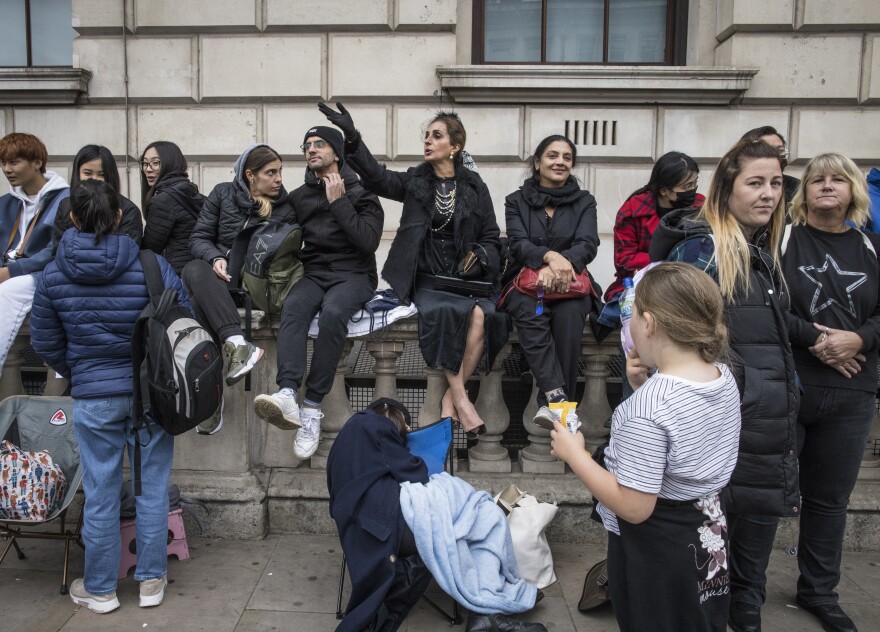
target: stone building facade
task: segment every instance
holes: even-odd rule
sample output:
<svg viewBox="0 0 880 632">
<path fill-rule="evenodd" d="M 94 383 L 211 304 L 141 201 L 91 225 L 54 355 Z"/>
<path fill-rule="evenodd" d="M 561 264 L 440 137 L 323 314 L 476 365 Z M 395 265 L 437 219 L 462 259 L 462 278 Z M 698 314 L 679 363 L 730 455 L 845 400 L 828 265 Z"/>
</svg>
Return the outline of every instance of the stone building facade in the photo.
<svg viewBox="0 0 880 632">
<path fill-rule="evenodd" d="M 73 68 L 0 68 L 0 133 L 27 131 L 42 137 L 50 150 L 51 168 L 66 174 L 73 155 L 86 142 L 107 145 L 118 158 L 131 198 L 140 200 L 137 158 L 145 145 L 160 138 L 176 141 L 190 160 L 192 177 L 204 192 L 231 176 L 231 162 L 248 143 L 266 142 L 281 152 L 286 160 L 285 184 L 289 190 L 301 183 L 304 162 L 298 149 L 305 129 L 323 120 L 314 106 L 320 99 L 345 102 L 373 152 L 395 168 L 411 167 L 421 156 L 420 127 L 436 109 L 454 107 L 468 128 L 468 147 L 490 189 L 502 230 L 504 197 L 519 186 L 526 173 L 525 159 L 540 139 L 551 133 L 566 133 L 578 143 L 577 175 L 598 200 L 601 249 L 591 268 L 604 286 L 612 276 L 612 229 L 616 210 L 629 193 L 646 182 L 653 162 L 666 151 L 681 150 L 695 157 L 701 165 L 700 191 L 705 193 L 714 162 L 746 130 L 766 123 L 777 127 L 790 142 L 792 176 L 816 153 L 832 150 L 847 154 L 866 169 L 880 164 L 880 4 L 874 0 L 838 0 L 832 4 L 819 0 L 677 0 L 679 65 L 475 65 L 474 41 L 481 38 L 480 0 L 72 0 Z M 399 220 L 400 206 L 387 201 L 383 254 Z"/>
</svg>

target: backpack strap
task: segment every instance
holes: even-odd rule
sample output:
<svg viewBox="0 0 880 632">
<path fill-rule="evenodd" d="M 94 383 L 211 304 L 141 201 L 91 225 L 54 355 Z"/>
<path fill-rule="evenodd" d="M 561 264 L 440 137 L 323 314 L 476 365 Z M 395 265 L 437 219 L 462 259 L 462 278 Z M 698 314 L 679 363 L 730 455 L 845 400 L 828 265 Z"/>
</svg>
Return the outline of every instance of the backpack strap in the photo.
<svg viewBox="0 0 880 632">
<path fill-rule="evenodd" d="M 261 227 L 264 223 L 259 223 L 244 228 L 236 235 L 229 253 L 227 271 L 231 278 L 229 285 L 232 288 L 239 288 L 241 284 L 241 274 L 247 250 L 252 236 L 256 229 Z"/>
<path fill-rule="evenodd" d="M 158 306 L 160 300 L 165 289 L 160 267 L 158 263 L 157 256 L 153 251 L 146 249 L 139 252 L 139 258 L 142 267 L 147 288 L 152 302 L 154 306 Z"/>
<path fill-rule="evenodd" d="M 852 227 L 861 234 L 862 239 L 865 246 L 876 258 L 877 254 L 876 250 L 873 244 L 866 234 L 863 231 L 856 227 Z"/>
<path fill-rule="evenodd" d="M 780 246 L 780 255 L 784 255 L 786 251 L 788 242 L 789 242 L 791 235 L 792 228 L 792 224 L 785 224 L 784 231 L 781 239 Z"/>
</svg>

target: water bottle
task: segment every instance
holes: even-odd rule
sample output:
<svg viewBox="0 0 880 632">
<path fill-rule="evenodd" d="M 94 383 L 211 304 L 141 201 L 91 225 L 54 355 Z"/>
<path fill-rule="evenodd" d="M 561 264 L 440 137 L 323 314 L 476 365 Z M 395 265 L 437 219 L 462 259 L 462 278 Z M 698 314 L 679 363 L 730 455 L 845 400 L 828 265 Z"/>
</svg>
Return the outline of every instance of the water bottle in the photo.
<svg viewBox="0 0 880 632">
<path fill-rule="evenodd" d="M 619 299 L 621 327 L 622 325 L 621 335 L 624 351 L 627 357 L 633 348 L 633 343 L 630 332 L 630 318 L 631 320 L 635 294 L 635 288 L 632 278 L 626 277 L 623 281 L 624 290 Z"/>
</svg>

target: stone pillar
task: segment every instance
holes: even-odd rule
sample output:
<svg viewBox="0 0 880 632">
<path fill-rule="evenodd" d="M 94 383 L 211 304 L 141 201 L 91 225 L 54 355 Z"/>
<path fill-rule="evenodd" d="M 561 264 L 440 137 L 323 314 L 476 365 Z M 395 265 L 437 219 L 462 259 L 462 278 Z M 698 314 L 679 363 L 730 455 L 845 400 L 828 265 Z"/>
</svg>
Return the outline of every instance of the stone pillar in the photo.
<svg viewBox="0 0 880 632">
<path fill-rule="evenodd" d="M 21 376 L 21 368 L 23 364 L 23 360 L 20 353 L 27 348 L 29 336 L 19 334 L 15 338 L 8 352 L 6 360 L 2 370 L 2 376 L 0 376 L 0 400 L 4 399 L 10 396 L 24 394 L 25 392 Z"/>
<path fill-rule="evenodd" d="M 443 369 L 436 369 L 426 368 L 426 389 L 424 402 L 421 407 L 418 419 L 420 425 L 429 424 L 440 419 L 442 398 L 448 388 L 448 384 Z"/>
<path fill-rule="evenodd" d="M 375 361 L 375 380 L 374 399 L 381 397 L 386 397 L 398 400 L 398 394 L 396 382 L 397 366 L 397 361 L 404 351 L 404 342 L 399 342 L 387 341 L 383 342 L 369 342 L 366 347 Z"/>
<path fill-rule="evenodd" d="M 604 427 L 605 422 L 611 415 L 612 411 L 607 399 L 607 379 L 609 375 L 607 364 L 613 355 L 615 347 L 606 344 L 596 345 L 591 334 L 582 342 L 582 354 L 585 364 L 584 374 L 585 380 L 585 389 L 577 411 L 583 425 L 581 431 L 584 436 L 587 449 L 592 452 L 607 441 L 609 431 Z"/>
<path fill-rule="evenodd" d="M 529 445 L 519 451 L 519 459 L 523 473 L 546 474 L 565 474 L 565 464 L 556 457 L 550 454 L 551 449 L 550 440 L 550 430 L 542 428 L 532 421 L 537 410 L 536 398 L 537 394 L 537 384 L 533 379 L 533 384 L 530 401 L 523 413 L 523 424 L 528 434 Z"/>
<path fill-rule="evenodd" d="M 353 345 L 349 339 L 346 343 L 339 361 L 331 390 L 323 400 L 321 409 L 324 414 L 321 424 L 321 442 L 315 453 L 310 460 L 311 469 L 326 469 L 327 460 L 332 445 L 345 423 L 351 416 L 353 411 L 346 392 L 344 378 L 348 370 L 347 360 Z"/>
<path fill-rule="evenodd" d="M 510 415 L 503 397 L 502 388 L 503 370 L 494 370 L 482 377 L 478 397 L 474 407 L 486 425 L 486 434 L 479 437 L 478 444 L 468 450 L 468 466 L 470 472 L 498 472 L 509 473 L 511 469 L 511 462 L 506 448 L 500 445 L 503 434 L 509 426 Z M 499 357 L 506 357 L 510 351 L 510 345 L 505 345 L 506 353 L 499 353 Z"/>
</svg>

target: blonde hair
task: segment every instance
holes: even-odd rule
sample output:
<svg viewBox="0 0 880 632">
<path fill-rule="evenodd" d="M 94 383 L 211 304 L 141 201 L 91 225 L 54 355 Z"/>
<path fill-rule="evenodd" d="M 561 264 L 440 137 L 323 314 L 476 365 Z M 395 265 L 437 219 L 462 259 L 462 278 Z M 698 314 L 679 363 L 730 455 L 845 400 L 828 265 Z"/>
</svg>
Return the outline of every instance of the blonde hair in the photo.
<svg viewBox="0 0 880 632">
<path fill-rule="evenodd" d="M 750 259 L 749 244 L 738 221 L 729 208 L 729 200 L 732 194 L 735 181 L 747 163 L 759 159 L 774 159 L 780 164 L 780 176 L 783 171 L 779 151 L 762 141 L 745 139 L 738 142 L 722 157 L 713 175 L 706 200 L 697 216 L 708 223 L 714 236 L 715 246 L 714 256 L 717 264 L 719 284 L 722 296 L 728 301 L 732 301 L 738 288 L 748 292 L 750 285 L 749 279 Z M 769 224 L 768 246 L 775 262 L 779 267 L 779 255 L 778 248 L 785 225 L 785 208 L 784 197 L 781 192 L 779 202 L 773 211 Z"/>
<path fill-rule="evenodd" d="M 808 210 L 806 200 L 806 189 L 810 180 L 818 174 L 825 174 L 829 173 L 845 177 L 850 183 L 852 198 L 845 218 L 857 226 L 864 226 L 868 219 L 871 204 L 864 175 L 853 161 L 847 157 L 837 153 L 825 153 L 815 157 L 808 162 L 797 190 L 792 200 L 789 212 L 792 219 L 792 223 L 797 225 L 806 223 Z"/>
<path fill-rule="evenodd" d="M 723 319 L 725 304 L 719 289 L 711 277 L 692 265 L 679 262 L 665 262 L 647 271 L 637 285 L 634 304 L 640 314 L 651 313 L 657 325 L 673 342 L 682 347 L 697 351 L 707 363 L 726 357 L 728 346 L 728 331 Z"/>
<path fill-rule="evenodd" d="M 268 164 L 275 161 L 282 161 L 281 156 L 274 150 L 267 146 L 259 146 L 252 150 L 249 154 L 245 163 L 243 171 L 250 171 L 255 175 Z M 254 201 L 259 203 L 260 207 L 257 213 L 259 217 L 265 218 L 271 215 L 273 208 L 273 199 L 267 196 L 251 194 Z"/>
</svg>

